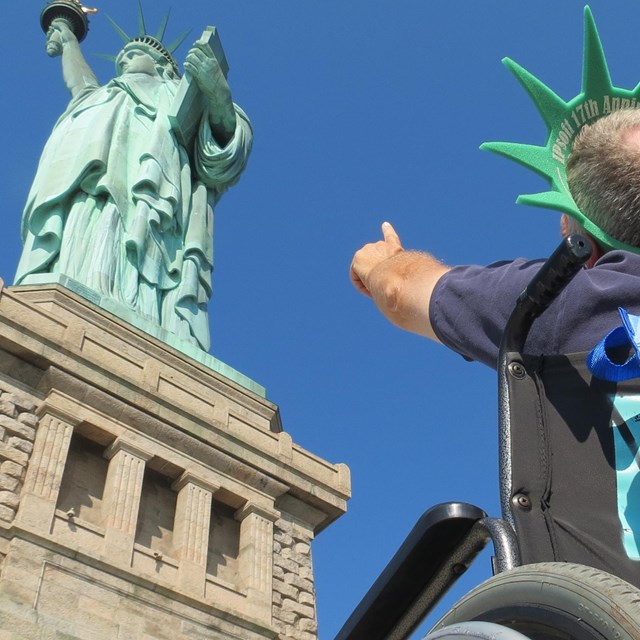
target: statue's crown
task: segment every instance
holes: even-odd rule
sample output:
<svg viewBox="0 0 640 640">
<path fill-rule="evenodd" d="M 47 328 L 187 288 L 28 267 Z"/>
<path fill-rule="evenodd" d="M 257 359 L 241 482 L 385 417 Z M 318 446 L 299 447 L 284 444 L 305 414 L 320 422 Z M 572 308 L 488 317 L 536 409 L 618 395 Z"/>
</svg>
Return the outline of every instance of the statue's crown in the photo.
<svg viewBox="0 0 640 640">
<path fill-rule="evenodd" d="M 170 44 L 165 46 L 162 41 L 165 33 L 169 17 L 169 12 L 166 13 L 156 34 L 152 35 L 147 33 L 141 1 L 139 0 L 138 5 L 138 18 L 139 28 L 138 35 L 134 37 L 130 37 L 113 19 L 107 16 L 113 27 L 124 42 L 124 50 L 131 45 L 141 46 L 162 57 L 165 61 L 169 63 L 176 74 L 179 75 L 178 65 L 173 55 L 173 53 L 182 43 L 189 33 L 189 31 L 183 33 L 180 37 Z M 110 56 L 106 56 L 116 60 Z"/>
<path fill-rule="evenodd" d="M 124 49 L 126 50 L 128 46 L 133 44 L 147 48 L 158 54 L 171 65 L 175 73 L 179 74 L 177 62 L 169 50 L 164 46 L 162 42 L 153 36 L 146 34 L 145 35 L 132 38 L 126 43 Z"/>
<path fill-rule="evenodd" d="M 567 103 L 538 79 L 508 57 L 502 61 L 517 78 L 534 102 L 547 127 L 547 140 L 545 146 L 500 142 L 485 143 L 480 147 L 507 157 L 531 169 L 549 181 L 551 189 L 546 192 L 519 196 L 516 202 L 553 209 L 568 214 L 576 220 L 607 249 L 618 248 L 640 253 L 640 248 L 625 244 L 608 235 L 581 212 L 571 195 L 567 181 L 566 164 L 575 138 L 582 127 L 589 124 L 615 110 L 629 108 L 640 108 L 640 84 L 630 90 L 613 86 L 602 46 L 590 8 L 585 6 L 584 41 L 582 91 Z"/>
</svg>

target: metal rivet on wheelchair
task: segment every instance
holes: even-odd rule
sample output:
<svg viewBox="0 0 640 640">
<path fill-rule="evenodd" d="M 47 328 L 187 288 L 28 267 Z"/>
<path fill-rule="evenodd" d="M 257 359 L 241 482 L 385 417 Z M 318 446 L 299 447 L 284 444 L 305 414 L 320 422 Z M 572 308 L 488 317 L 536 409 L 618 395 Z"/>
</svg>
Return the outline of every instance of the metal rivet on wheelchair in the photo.
<svg viewBox="0 0 640 640">
<path fill-rule="evenodd" d="M 519 379 L 523 379 L 526 375 L 526 371 L 522 363 L 518 362 L 511 362 L 508 366 L 508 371 L 514 378 Z"/>
<path fill-rule="evenodd" d="M 513 505 L 522 509 L 527 510 L 531 509 L 531 502 L 528 496 L 524 494 L 520 493 L 514 495 L 512 499 Z"/>
</svg>

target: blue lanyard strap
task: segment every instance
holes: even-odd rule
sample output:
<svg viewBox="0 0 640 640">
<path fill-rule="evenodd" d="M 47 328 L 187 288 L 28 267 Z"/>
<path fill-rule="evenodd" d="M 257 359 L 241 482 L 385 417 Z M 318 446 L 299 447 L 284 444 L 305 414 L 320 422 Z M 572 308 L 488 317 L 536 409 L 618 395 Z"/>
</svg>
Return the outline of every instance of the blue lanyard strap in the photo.
<svg viewBox="0 0 640 640">
<path fill-rule="evenodd" d="M 594 377 L 613 382 L 618 382 L 640 377 L 640 316 L 629 314 L 624 308 L 619 308 L 622 324 L 607 334 L 595 347 L 587 357 L 587 366 Z M 632 346 L 633 350 L 629 358 L 623 363 L 619 364 L 612 361 L 608 355 L 611 349 L 625 346 Z"/>
</svg>

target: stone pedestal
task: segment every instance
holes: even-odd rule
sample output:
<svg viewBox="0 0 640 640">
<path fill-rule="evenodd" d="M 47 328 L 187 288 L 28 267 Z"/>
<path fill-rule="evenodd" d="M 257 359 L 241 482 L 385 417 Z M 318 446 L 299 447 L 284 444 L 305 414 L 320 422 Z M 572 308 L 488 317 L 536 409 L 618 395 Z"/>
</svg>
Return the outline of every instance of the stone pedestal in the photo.
<svg viewBox="0 0 640 640">
<path fill-rule="evenodd" d="M 263 388 L 210 357 L 194 359 L 113 315 L 58 283 L 0 288 L 0 629 L 7 640 L 34 640 L 46 637 L 92 640 L 142 639 L 177 640 L 286 638 L 313 640 L 317 634 L 310 545 L 315 535 L 343 513 L 351 491 L 348 467 L 327 463 L 297 446 L 282 428 L 277 406 L 265 399 Z"/>
</svg>

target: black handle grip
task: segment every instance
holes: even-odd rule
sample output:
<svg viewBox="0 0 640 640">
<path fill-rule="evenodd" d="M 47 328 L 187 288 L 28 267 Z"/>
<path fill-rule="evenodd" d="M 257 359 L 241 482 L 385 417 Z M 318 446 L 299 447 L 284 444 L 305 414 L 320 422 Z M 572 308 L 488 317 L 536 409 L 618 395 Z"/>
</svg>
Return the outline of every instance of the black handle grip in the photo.
<svg viewBox="0 0 640 640">
<path fill-rule="evenodd" d="M 585 237 L 575 234 L 566 237 L 550 257 L 545 261 L 540 270 L 520 295 L 506 325 L 499 351 L 499 363 L 502 363 L 507 352 L 521 352 L 523 348 L 533 321 L 544 312 L 551 303 L 555 299 L 589 259 L 592 252 L 592 245 Z"/>
<path fill-rule="evenodd" d="M 538 273 L 532 280 L 520 296 L 517 304 L 524 304 L 529 307 L 527 311 L 535 317 L 541 314 L 560 293 L 589 259 L 592 253 L 592 247 L 590 242 L 579 234 L 572 234 L 563 240 L 559 246 L 543 265 Z"/>
</svg>

